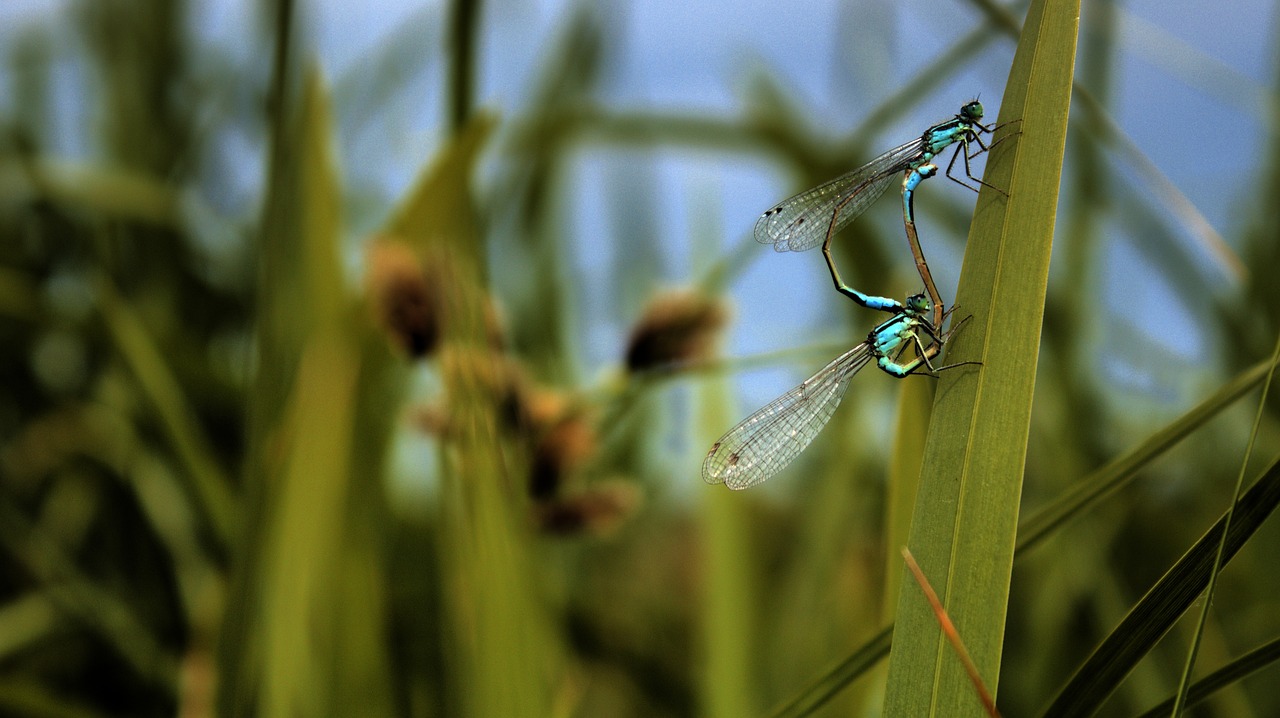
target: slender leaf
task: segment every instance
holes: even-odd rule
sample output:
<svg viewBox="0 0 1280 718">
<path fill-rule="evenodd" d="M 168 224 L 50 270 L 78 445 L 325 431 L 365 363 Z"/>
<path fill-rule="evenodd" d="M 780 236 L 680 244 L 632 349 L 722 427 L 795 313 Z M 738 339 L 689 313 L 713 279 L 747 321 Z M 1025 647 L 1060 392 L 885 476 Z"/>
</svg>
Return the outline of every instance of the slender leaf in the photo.
<svg viewBox="0 0 1280 718">
<path fill-rule="evenodd" d="M 1070 0 L 1041 0 L 1031 5 L 1001 104 L 1000 123 L 1018 122 L 998 133 L 984 180 L 1008 194 L 985 187 L 977 205 L 957 297 L 959 311 L 974 317 L 955 341 L 947 362 L 978 361 L 983 366 L 948 371 L 940 381 L 909 545 L 922 568 L 932 578 L 986 683 L 994 690 L 998 676 L 1039 342 L 1071 92 L 1079 4 Z M 964 669 L 951 653 L 923 596 L 902 588 L 884 711 L 890 715 L 979 715 L 983 712 Z"/>
<path fill-rule="evenodd" d="M 183 477 L 198 509 L 207 519 L 215 534 L 225 546 L 237 539 L 238 523 L 235 512 L 236 502 L 229 479 L 218 465 L 211 442 L 204 434 L 183 389 L 163 354 L 138 316 L 118 293 L 108 278 L 100 276 L 97 285 L 100 310 L 114 344 L 135 378 L 184 470 Z"/>
<path fill-rule="evenodd" d="M 771 714 L 772 718 L 794 718 L 811 715 L 852 682 L 889 654 L 893 636 L 893 626 L 882 630 L 847 658 L 841 661 L 802 690 L 790 701 L 777 708 Z"/>
<path fill-rule="evenodd" d="M 1270 368 L 1270 361 L 1263 361 L 1245 371 L 1173 422 L 1161 429 L 1127 452 L 1072 484 L 1066 493 L 1022 522 L 1018 531 L 1018 552 L 1031 549 L 1073 517 L 1079 515 L 1117 491 L 1138 475 L 1139 471 L 1231 405 L 1265 378 Z"/>
<path fill-rule="evenodd" d="M 1276 638 L 1241 656 L 1192 684 L 1187 696 L 1186 707 L 1191 707 L 1210 697 L 1217 691 L 1237 683 L 1244 678 L 1275 663 L 1280 660 L 1280 638 Z M 1137 718 L 1160 718 L 1170 715 L 1176 698 L 1172 696 L 1139 716 Z"/>
<path fill-rule="evenodd" d="M 1112 495 L 1138 475 L 1139 471 L 1231 405 L 1264 379 L 1270 367 L 1270 361 L 1264 361 L 1247 370 L 1179 418 L 1154 434 L 1128 452 L 1073 483 L 1074 488 L 1020 524 L 1015 559 L 1037 545 L 1073 518 L 1086 512 L 1104 498 Z M 893 629 L 891 625 L 818 678 L 787 703 L 775 710 L 774 716 L 791 716 L 806 715 L 819 707 L 887 655 Z"/>
<path fill-rule="evenodd" d="M 1208 583 L 1215 561 L 1226 520 L 1225 515 L 1158 581 L 1080 667 L 1045 712 L 1045 718 L 1061 718 L 1092 715 L 1134 667 L 1195 601 Z M 1235 507 L 1223 550 L 1222 563 L 1226 565 L 1262 525 L 1280 503 L 1280 458 L 1271 464 L 1243 496 Z"/>
</svg>

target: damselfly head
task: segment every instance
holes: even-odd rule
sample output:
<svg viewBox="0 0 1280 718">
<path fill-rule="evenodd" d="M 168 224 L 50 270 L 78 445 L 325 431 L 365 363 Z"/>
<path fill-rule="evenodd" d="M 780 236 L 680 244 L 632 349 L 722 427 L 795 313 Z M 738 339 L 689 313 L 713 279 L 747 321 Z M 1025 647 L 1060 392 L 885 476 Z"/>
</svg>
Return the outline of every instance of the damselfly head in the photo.
<svg viewBox="0 0 1280 718">
<path fill-rule="evenodd" d="M 920 313 L 929 313 L 932 309 L 932 303 L 929 297 L 924 292 L 908 296 L 906 303 L 906 307 L 913 312 Z"/>
<path fill-rule="evenodd" d="M 969 121 L 978 121 L 982 119 L 984 115 L 984 109 L 981 103 L 976 99 L 967 103 L 961 108 L 960 117 Z"/>
</svg>

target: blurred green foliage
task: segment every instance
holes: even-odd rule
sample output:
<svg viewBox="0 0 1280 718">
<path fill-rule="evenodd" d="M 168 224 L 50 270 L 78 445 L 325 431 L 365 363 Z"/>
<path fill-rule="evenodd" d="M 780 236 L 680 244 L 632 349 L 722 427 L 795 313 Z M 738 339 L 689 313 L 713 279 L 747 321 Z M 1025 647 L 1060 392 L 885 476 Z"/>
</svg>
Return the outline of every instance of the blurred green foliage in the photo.
<svg viewBox="0 0 1280 718">
<path fill-rule="evenodd" d="M 867 376 L 782 485 L 737 495 L 696 482 L 701 452 L 746 410 L 731 399 L 738 369 L 820 359 L 808 348 L 755 359 L 716 358 L 731 316 L 726 296 L 760 248 L 720 242 L 717 220 L 695 217 L 684 245 L 697 272 L 674 290 L 655 240 L 659 176 L 640 168 L 657 155 L 768 156 L 805 186 L 850 169 L 878 149 L 867 140 L 996 46 L 1017 43 L 1023 9 L 972 0 L 981 21 L 874 107 L 845 143 L 820 136 L 766 68 L 753 71 L 738 113 L 725 117 L 620 109 L 606 102 L 620 10 L 580 4 L 544 53 L 523 107 L 475 108 L 485 5 L 459 1 L 434 21 L 439 47 L 402 32 L 370 51 L 374 77 L 328 79 L 312 58 L 303 9 L 283 0 L 261 6 L 251 60 L 221 53 L 189 36 L 187 5 L 156 0 L 83 0 L 19 32 L 0 57 L 11 95 L 0 118 L 0 644 L 0 714 L 30 716 L 642 716 L 845 715 L 879 708 L 898 592 L 918 592 L 897 561 L 917 498 L 933 385 Z M 1246 443 L 1280 318 L 1274 200 L 1280 180 L 1280 132 L 1240 170 L 1259 180 L 1225 244 L 1111 120 L 1114 56 L 1125 48 L 1121 6 L 1087 0 L 1074 98 L 1028 436 L 1005 448 L 1025 454 L 1019 529 L 1008 604 L 984 607 L 1005 622 L 958 629 L 999 645 L 997 696 L 1005 715 L 1134 715 L 1172 696 L 1196 626 L 1193 606 Z M 1217 672 L 1194 716 L 1280 714 L 1274 644 L 1280 629 L 1279 529 L 1265 520 L 1276 504 L 1277 400 L 1271 392 L 1246 477 L 1247 499 L 1228 533 L 1232 559 L 1220 579 L 1194 676 Z M 349 183 L 334 117 L 375 112 L 416 58 L 444 68 L 442 130 L 410 188 L 397 198 Z M 610 253 L 593 271 L 617 291 L 611 313 L 626 320 L 607 372 L 583 365 L 581 265 L 570 244 L 575 164 L 587 152 L 643 159 L 602 188 L 616 232 L 590 239 Z M 1190 312 L 1217 352 L 1193 364 L 1135 328 L 1160 307 L 1120 308 L 1098 301 L 1110 226 L 1123 225 L 1150 243 L 1142 258 L 1184 296 L 1209 298 Z M 912 269 L 899 232 L 859 221 L 837 249 L 850 284 L 876 288 Z M 229 136 L 262 149 L 255 195 L 233 212 L 237 160 L 219 155 Z M 1178 403 L 1128 388 L 1098 366 L 1103 347 L 1176 391 Z M 81 73 L 75 153 L 54 130 L 67 63 Z M 926 200 L 933 234 L 962 235 L 970 214 L 940 192 Z M 1237 281 L 1225 292 L 1172 233 L 1199 236 Z M 859 340 L 872 318 L 845 306 L 850 342 Z M 945 696 L 972 714 L 978 701 L 962 686 Z M 1116 176 L 1124 162 L 1151 182 L 1145 188 Z"/>
</svg>

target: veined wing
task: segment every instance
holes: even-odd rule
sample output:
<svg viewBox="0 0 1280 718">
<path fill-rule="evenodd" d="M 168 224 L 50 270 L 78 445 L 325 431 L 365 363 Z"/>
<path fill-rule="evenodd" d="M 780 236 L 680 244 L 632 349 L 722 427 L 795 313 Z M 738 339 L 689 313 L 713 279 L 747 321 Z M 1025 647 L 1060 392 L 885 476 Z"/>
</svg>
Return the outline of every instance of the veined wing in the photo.
<svg viewBox="0 0 1280 718">
<path fill-rule="evenodd" d="M 703 463 L 703 479 L 708 483 L 725 483 L 730 489 L 740 490 L 764 482 L 785 467 L 807 446 L 826 424 L 843 397 L 851 377 L 861 369 L 872 356 L 869 342 L 863 342 L 835 359 L 807 380 L 754 413 L 732 429 L 714 444 Z"/>
<path fill-rule="evenodd" d="M 912 159 L 918 156 L 923 146 L 921 138 L 917 138 L 883 154 L 855 170 L 788 199 L 767 211 L 757 221 L 754 230 L 755 241 L 765 244 L 773 244 L 776 251 L 803 251 L 818 246 L 825 239 L 836 207 L 846 200 L 836 221 L 836 232 L 866 210 L 885 190 L 893 178 L 908 167 Z"/>
</svg>

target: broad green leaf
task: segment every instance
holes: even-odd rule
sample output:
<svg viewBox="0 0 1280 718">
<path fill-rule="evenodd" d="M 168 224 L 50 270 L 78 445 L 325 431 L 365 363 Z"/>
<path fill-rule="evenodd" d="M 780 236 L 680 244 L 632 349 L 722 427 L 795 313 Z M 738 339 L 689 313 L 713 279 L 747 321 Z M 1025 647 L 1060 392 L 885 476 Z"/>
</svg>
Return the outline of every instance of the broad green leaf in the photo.
<svg viewBox="0 0 1280 718">
<path fill-rule="evenodd" d="M 958 292 L 956 318 L 973 317 L 955 338 L 946 362 L 977 361 L 983 365 L 950 370 L 940 379 L 909 546 L 941 598 L 989 688 L 994 692 L 999 668 L 1043 311 L 1070 100 L 1079 7 L 1073 0 L 1039 0 L 1030 7 L 1002 100 L 997 137 L 984 179 L 1007 194 L 984 188 L 975 213 Z M 941 634 L 935 618 L 917 587 L 908 583 L 901 588 L 885 706 L 886 716 L 981 715 L 982 709 L 966 673 Z"/>
</svg>

